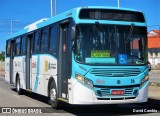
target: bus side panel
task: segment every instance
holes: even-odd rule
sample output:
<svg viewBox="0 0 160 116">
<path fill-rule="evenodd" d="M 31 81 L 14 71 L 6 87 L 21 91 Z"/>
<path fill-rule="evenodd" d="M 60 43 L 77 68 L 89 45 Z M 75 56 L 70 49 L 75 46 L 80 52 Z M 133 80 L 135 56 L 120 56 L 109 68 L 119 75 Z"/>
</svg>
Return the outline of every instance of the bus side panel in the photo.
<svg viewBox="0 0 160 116">
<path fill-rule="evenodd" d="M 48 84 L 50 77 L 53 77 L 56 83 L 57 86 L 57 62 L 56 58 L 52 57 L 54 56 L 48 55 L 35 55 L 33 56 L 32 57 L 32 88 L 33 92 L 43 95 L 48 96 Z"/>
<path fill-rule="evenodd" d="M 32 91 L 36 93 L 37 93 L 38 80 L 37 82 L 35 81 L 39 78 L 36 76 L 39 76 L 38 73 L 39 75 L 39 71 L 37 70 L 39 70 L 37 66 L 38 65 L 38 61 L 37 63 L 38 59 L 37 61 L 38 55 L 32 55 L 32 66 L 31 64 L 32 72 Z"/>
<path fill-rule="evenodd" d="M 24 71 L 24 67 L 23 69 L 24 65 L 24 62 L 23 64 L 24 60 L 24 57 L 20 56 L 22 57 L 15 57 L 14 59 L 13 68 L 14 66 L 13 70 L 14 69 L 13 73 L 14 77 L 13 75 L 14 86 L 16 83 L 15 84 L 17 74 L 19 74 L 20 82 L 20 88 L 25 88 L 25 84 Z"/>
<path fill-rule="evenodd" d="M 32 91 L 39 94 L 44 95 L 44 75 L 45 77 L 44 72 L 44 55 L 35 55 L 37 56 L 32 56 Z M 33 65 L 37 64 L 36 65 L 36 66 Z"/>
<path fill-rule="evenodd" d="M 45 55 L 44 64 L 44 70 L 45 78 L 44 83 L 45 81 L 44 86 L 44 95 L 47 96 L 48 96 L 48 86 L 49 80 L 52 76 L 55 81 L 55 82 L 57 86 L 57 59 L 51 55 Z"/>
<path fill-rule="evenodd" d="M 5 81 L 8 83 L 10 83 L 10 58 L 8 57 L 6 58 L 5 59 Z"/>
<path fill-rule="evenodd" d="M 45 56 L 44 55 L 40 55 L 40 59 L 39 64 L 40 62 L 39 67 L 39 72 L 40 70 L 39 74 L 39 78 L 38 85 L 39 83 L 38 87 L 37 92 L 43 95 L 44 95 L 44 77 L 45 79 L 44 70 L 44 66 L 45 62 L 44 64 L 44 58 Z"/>
</svg>

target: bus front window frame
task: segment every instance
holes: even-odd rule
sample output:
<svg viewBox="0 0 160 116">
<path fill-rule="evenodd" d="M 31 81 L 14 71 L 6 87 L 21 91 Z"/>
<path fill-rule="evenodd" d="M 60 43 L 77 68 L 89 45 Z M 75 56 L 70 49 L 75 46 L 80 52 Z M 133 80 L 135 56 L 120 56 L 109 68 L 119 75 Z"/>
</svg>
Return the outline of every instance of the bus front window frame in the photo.
<svg viewBox="0 0 160 116">
<path fill-rule="evenodd" d="M 73 44 L 74 51 L 75 61 L 82 64 L 97 65 L 145 65 L 147 62 L 147 50 L 145 46 L 147 45 L 147 38 L 146 36 L 147 30 L 145 26 L 144 27 L 129 25 L 115 25 L 103 24 L 99 24 L 104 28 L 103 30 L 98 29 L 99 28 L 95 25 L 97 24 L 80 24 L 76 25 L 76 38 L 74 41 L 74 46 Z M 84 33 L 88 33 L 84 31 L 86 29 L 90 27 L 88 26 L 92 26 L 95 27 L 95 31 L 91 31 L 89 32 L 93 34 L 85 34 L 86 35 L 92 35 L 96 34 L 101 33 L 102 38 L 107 38 L 104 40 L 109 42 L 107 43 L 111 43 L 111 41 L 115 41 L 114 45 L 109 44 L 108 49 L 110 50 L 108 53 L 106 50 L 102 52 L 106 52 L 106 53 L 103 54 L 107 56 L 105 57 L 109 57 L 111 58 L 103 58 L 105 56 L 102 56 L 102 58 L 98 57 L 92 58 L 94 56 L 90 56 L 90 58 L 85 57 L 84 58 L 84 54 L 89 53 L 87 52 L 82 51 L 82 44 L 83 42 L 85 37 L 84 34 Z M 119 59 L 121 56 L 119 55 L 125 55 L 122 57 L 127 57 L 127 63 L 119 63 Z M 125 53 L 123 53 L 119 52 L 120 48 L 121 50 L 123 46 L 125 49 Z M 105 45 L 102 39 L 101 38 L 99 43 L 100 43 Z M 92 39 L 92 42 L 88 42 L 89 43 L 93 43 L 98 40 L 96 40 Z M 89 48 L 90 44 L 88 44 L 85 48 L 84 46 L 85 49 Z M 130 48 L 128 52 L 130 52 L 131 53 L 127 53 L 128 47 L 127 49 L 127 45 Z M 115 46 L 116 46 L 114 52 L 111 51 L 114 47 Z M 101 49 L 96 49 L 92 48 L 92 50 L 101 50 Z M 131 29 L 131 27 L 133 28 L 132 33 L 130 33 Z M 102 49 L 102 51 L 105 46 L 101 45 Z M 99 63 L 97 59 L 101 59 L 101 61 Z M 96 52 L 92 53 L 89 54 L 96 54 Z M 122 44 L 122 42 L 125 46 L 120 45 Z M 107 59 L 110 61 L 108 62 L 106 62 Z M 121 41 L 126 41 L 124 43 Z M 88 60 L 86 63 L 86 59 Z M 105 32 L 103 31 L 105 29 Z M 84 42 L 84 43 L 88 43 L 86 42 Z M 106 55 L 109 54 L 109 56 Z M 141 47 L 143 48 L 138 48 Z M 124 29 L 124 33 L 123 31 Z M 140 44 L 141 42 L 141 46 Z"/>
</svg>

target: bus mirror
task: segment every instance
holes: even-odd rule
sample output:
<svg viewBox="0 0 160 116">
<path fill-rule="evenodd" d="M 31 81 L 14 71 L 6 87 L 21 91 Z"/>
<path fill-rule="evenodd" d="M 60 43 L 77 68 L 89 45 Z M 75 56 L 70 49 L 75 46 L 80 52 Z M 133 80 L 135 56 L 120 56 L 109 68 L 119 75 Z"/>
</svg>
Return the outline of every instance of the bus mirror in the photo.
<svg viewBox="0 0 160 116">
<path fill-rule="evenodd" d="M 76 41 L 73 41 L 72 48 L 72 50 L 76 55 L 77 47 Z"/>
<path fill-rule="evenodd" d="M 75 39 L 75 26 L 72 26 L 71 33 L 71 40 L 74 41 Z"/>
</svg>

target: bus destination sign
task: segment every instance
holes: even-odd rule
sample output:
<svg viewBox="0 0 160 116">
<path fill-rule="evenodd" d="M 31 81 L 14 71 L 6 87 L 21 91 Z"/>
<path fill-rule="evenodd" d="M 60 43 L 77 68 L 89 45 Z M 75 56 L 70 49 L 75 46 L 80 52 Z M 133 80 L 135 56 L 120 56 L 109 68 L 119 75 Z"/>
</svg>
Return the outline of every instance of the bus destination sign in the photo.
<svg viewBox="0 0 160 116">
<path fill-rule="evenodd" d="M 117 10 L 101 9 L 82 9 L 80 12 L 79 18 L 82 19 L 86 19 L 101 20 L 108 20 L 123 21 L 138 22 L 144 22 L 144 18 L 142 13 L 140 12 L 127 11 L 123 10 Z"/>
</svg>

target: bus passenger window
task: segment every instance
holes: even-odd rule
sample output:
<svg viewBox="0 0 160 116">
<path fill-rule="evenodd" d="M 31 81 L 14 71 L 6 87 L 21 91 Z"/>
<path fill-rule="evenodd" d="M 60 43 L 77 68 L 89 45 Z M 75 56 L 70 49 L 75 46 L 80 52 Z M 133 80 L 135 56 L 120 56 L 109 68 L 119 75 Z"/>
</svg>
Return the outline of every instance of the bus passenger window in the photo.
<svg viewBox="0 0 160 116">
<path fill-rule="evenodd" d="M 20 55 L 20 42 L 21 38 L 17 38 L 16 40 L 15 47 L 15 55 Z"/>
<path fill-rule="evenodd" d="M 41 32 L 37 31 L 34 36 L 34 42 L 33 46 L 34 44 L 33 49 L 34 47 L 33 52 L 35 53 L 39 52 L 40 44 L 39 46 L 40 38 L 40 33 Z"/>
<path fill-rule="evenodd" d="M 7 48 L 6 53 L 7 54 L 5 55 L 10 56 L 10 43 L 12 42 L 8 41 L 7 40 L 7 45 L 6 50 Z"/>
<path fill-rule="evenodd" d="M 56 48 L 57 43 L 56 45 L 57 41 L 57 31 L 56 27 L 51 27 L 49 31 L 50 31 L 49 34 L 50 34 L 49 37 L 50 37 L 49 40 L 49 51 L 51 52 L 55 52 Z"/>
<path fill-rule="evenodd" d="M 48 49 L 48 28 L 45 28 L 42 32 L 42 37 L 41 46 L 41 50 L 42 52 L 46 52 Z"/>
<path fill-rule="evenodd" d="M 22 37 L 21 48 L 21 53 L 23 56 L 26 52 L 26 43 L 25 36 Z"/>
</svg>

